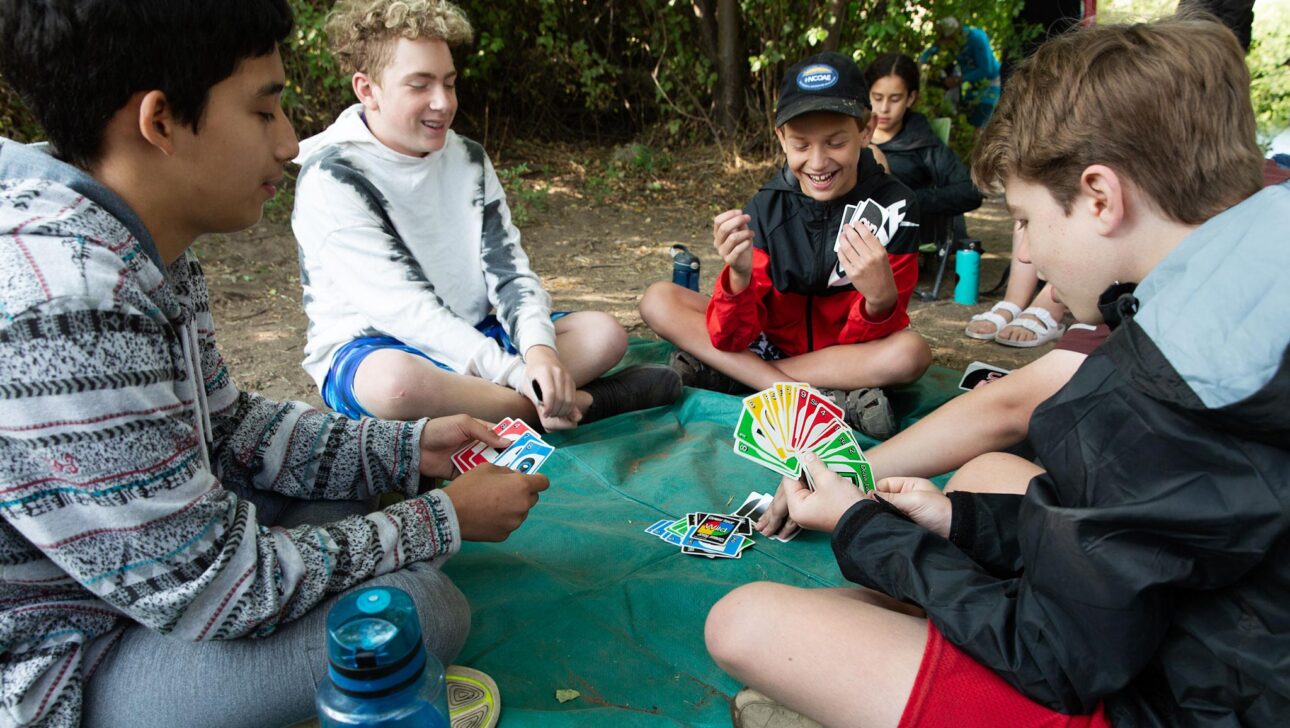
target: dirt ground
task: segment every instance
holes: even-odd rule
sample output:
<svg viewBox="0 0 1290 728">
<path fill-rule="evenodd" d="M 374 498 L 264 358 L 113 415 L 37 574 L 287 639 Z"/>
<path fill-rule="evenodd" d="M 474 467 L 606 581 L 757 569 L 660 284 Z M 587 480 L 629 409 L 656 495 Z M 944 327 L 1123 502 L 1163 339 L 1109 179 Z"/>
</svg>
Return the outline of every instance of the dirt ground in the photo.
<svg viewBox="0 0 1290 728">
<path fill-rule="evenodd" d="M 648 284 L 672 275 L 668 248 L 675 243 L 685 244 L 702 259 L 702 287 L 708 291 L 722 266 L 711 244 L 711 217 L 719 211 L 742 205 L 774 170 L 777 160 L 730 159 L 714 148 L 697 148 L 669 157 L 643 156 L 628 149 L 592 149 L 544 145 L 521 147 L 495 163 L 509 189 L 512 207 L 521 207 L 523 245 L 559 310 L 599 309 L 613 313 L 633 336 L 654 338 L 637 313 L 637 301 Z M 221 349 L 240 386 L 280 399 L 298 399 L 321 405 L 315 386 L 300 367 L 307 321 L 302 311 L 296 246 L 281 205 L 257 226 L 240 234 L 202 238 L 194 248 L 208 275 Z M 909 309 L 915 328 L 931 342 L 936 364 L 960 370 L 975 359 L 1014 369 L 1051 350 L 1051 345 L 1030 349 L 1016 349 L 964 337 L 963 328 L 970 315 L 985 310 L 1003 294 L 983 295 L 978 306 L 966 307 L 952 302 L 953 271 L 951 267 L 937 301 L 914 301 Z M 968 217 L 969 234 L 982 240 L 985 249 L 980 276 L 983 291 L 994 286 L 1009 263 L 1011 223 L 999 200 L 991 200 Z M 923 271 L 920 290 L 931 288 L 935 267 Z"/>
</svg>

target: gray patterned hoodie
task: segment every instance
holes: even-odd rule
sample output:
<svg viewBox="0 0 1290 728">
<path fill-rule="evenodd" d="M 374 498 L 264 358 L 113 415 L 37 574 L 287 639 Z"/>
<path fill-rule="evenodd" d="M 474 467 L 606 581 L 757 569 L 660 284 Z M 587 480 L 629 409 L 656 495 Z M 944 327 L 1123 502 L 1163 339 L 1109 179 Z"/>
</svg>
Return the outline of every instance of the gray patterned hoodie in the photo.
<svg viewBox="0 0 1290 728">
<path fill-rule="evenodd" d="M 417 496 L 421 422 L 351 421 L 296 403 L 279 403 L 236 389 L 216 346 L 205 278 L 191 252 L 163 267 L 148 232 L 120 198 L 82 172 L 32 148 L 0 138 L 0 725 L 77 725 L 83 684 L 126 626 L 135 622 L 181 640 L 264 638 L 334 593 L 409 562 L 442 559 L 459 548 L 459 531 L 451 504 L 439 491 Z M 237 494 L 262 489 L 300 498 L 359 499 L 385 492 L 404 492 L 410 499 L 367 516 L 288 529 L 259 527 L 252 504 Z"/>
<path fill-rule="evenodd" d="M 300 165 L 292 223 L 300 249 L 304 306 L 310 320 L 303 366 L 321 388 L 337 348 L 360 336 L 390 335 L 464 374 L 480 377 L 518 390 L 525 379 L 523 360 L 474 329 L 493 309 L 521 354 L 536 345 L 556 346 L 549 299 L 520 245 L 520 232 L 513 226 L 500 182 L 481 145 L 449 131 L 444 148 L 422 158 L 398 153 L 377 140 L 363 121 L 361 105 L 354 104 L 325 131 L 300 143 Z"/>
</svg>

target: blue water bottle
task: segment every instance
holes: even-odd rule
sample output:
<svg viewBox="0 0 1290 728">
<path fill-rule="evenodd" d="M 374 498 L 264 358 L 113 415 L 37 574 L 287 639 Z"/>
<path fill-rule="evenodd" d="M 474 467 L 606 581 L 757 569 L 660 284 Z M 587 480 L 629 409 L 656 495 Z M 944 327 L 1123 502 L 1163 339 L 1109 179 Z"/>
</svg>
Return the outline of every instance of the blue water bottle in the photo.
<svg viewBox="0 0 1290 728">
<path fill-rule="evenodd" d="M 957 276 L 957 280 L 954 290 L 954 302 L 965 305 L 974 305 L 978 302 L 979 270 L 982 248 L 980 240 L 964 240 L 956 253 L 955 271 Z"/>
<path fill-rule="evenodd" d="M 353 592 L 340 598 L 327 614 L 328 675 L 319 686 L 316 702 L 321 728 L 450 728 L 444 670 L 438 660 L 425 649 L 415 605 L 407 592 L 391 587 L 371 587 Z"/>
<path fill-rule="evenodd" d="M 673 283 L 694 291 L 699 291 L 700 267 L 701 263 L 699 258 L 688 251 L 687 246 L 676 244 L 671 247 L 670 251 L 673 261 Z"/>
</svg>

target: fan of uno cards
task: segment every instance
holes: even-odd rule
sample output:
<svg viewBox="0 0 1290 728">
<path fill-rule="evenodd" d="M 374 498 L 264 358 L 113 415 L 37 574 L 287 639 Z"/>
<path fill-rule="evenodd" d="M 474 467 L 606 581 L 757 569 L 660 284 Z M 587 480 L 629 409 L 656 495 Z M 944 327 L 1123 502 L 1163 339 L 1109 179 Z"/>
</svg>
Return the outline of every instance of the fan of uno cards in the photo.
<svg viewBox="0 0 1290 728">
<path fill-rule="evenodd" d="M 478 441 L 467 446 L 453 454 L 452 461 L 460 473 L 465 473 L 482 463 L 488 462 L 523 473 L 536 473 L 555 448 L 540 438 L 536 431 L 521 420 L 510 418 L 506 418 L 494 426 L 493 430 L 502 437 L 513 441 L 509 447 L 500 452 Z"/>
</svg>

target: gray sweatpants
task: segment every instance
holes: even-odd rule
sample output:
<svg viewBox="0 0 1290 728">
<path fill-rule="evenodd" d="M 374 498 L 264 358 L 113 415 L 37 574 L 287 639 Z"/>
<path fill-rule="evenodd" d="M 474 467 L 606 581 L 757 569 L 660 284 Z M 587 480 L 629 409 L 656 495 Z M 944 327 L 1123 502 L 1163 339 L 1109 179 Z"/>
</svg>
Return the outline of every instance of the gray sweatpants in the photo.
<svg viewBox="0 0 1290 728">
<path fill-rule="evenodd" d="M 130 726 L 209 726 L 222 728 L 285 726 L 313 717 L 316 688 L 326 671 L 325 619 L 338 594 L 267 638 L 226 641 L 190 642 L 167 637 L 137 625 L 127 629 L 119 643 L 109 652 L 85 686 L 82 723 L 86 728 Z M 427 647 L 446 666 L 455 658 L 469 631 L 470 609 L 462 593 L 437 569 L 418 562 L 362 584 L 395 586 L 409 593 L 416 602 Z M 269 493 L 240 494 L 256 502 L 258 520 L 265 525 L 291 526 L 307 523 L 320 524 L 371 511 L 366 502 L 300 501 Z"/>
</svg>

